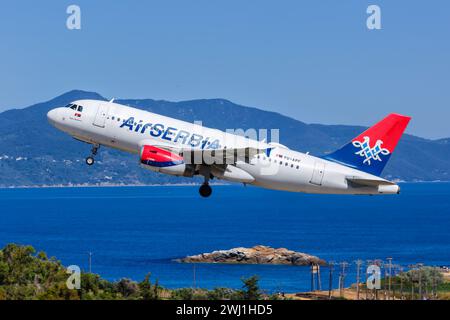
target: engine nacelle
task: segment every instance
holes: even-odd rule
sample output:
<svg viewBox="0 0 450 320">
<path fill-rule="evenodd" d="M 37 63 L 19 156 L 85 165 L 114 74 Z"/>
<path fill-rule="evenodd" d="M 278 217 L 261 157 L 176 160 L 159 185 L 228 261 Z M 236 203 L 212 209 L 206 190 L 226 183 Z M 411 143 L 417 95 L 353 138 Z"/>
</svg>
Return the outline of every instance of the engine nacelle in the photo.
<svg viewBox="0 0 450 320">
<path fill-rule="evenodd" d="M 154 171 L 177 176 L 182 176 L 193 177 L 195 169 L 193 165 L 187 165 L 184 161 L 183 157 L 178 154 L 171 152 L 167 150 L 147 145 L 142 147 L 141 151 L 140 160 L 141 166 L 147 169 Z"/>
</svg>

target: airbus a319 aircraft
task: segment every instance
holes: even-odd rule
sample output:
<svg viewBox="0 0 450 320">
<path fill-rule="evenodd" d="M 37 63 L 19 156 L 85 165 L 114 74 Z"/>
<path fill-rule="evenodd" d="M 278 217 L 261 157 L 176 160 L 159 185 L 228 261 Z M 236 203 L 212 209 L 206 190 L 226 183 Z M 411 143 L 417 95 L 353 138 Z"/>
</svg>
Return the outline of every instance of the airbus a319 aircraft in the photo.
<svg viewBox="0 0 450 320">
<path fill-rule="evenodd" d="M 212 191 L 209 181 L 214 178 L 272 189 L 308 193 L 331 194 L 396 194 L 400 192 L 399 186 L 393 182 L 380 178 L 381 174 L 411 118 L 397 114 L 391 114 L 333 153 L 319 157 L 291 150 L 277 143 L 268 143 L 191 123 L 182 121 L 108 101 L 88 100 L 78 100 L 64 107 L 54 108 L 47 115 L 50 124 L 67 133 L 76 139 L 92 145 L 91 155 L 86 158 L 86 165 L 93 165 L 99 146 L 106 146 L 139 155 L 140 164 L 145 168 L 165 174 L 188 177 L 203 176 L 204 181 L 199 190 L 201 196 L 209 197 Z"/>
</svg>

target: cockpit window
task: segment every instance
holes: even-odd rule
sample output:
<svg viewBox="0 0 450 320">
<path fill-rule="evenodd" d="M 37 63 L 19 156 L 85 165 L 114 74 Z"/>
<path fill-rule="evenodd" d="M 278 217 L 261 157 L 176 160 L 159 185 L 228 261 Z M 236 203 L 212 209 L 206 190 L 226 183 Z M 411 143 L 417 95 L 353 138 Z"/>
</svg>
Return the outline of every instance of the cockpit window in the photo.
<svg viewBox="0 0 450 320">
<path fill-rule="evenodd" d="M 74 104 L 69 103 L 71 104 L 66 105 L 65 108 L 69 108 Z"/>
<path fill-rule="evenodd" d="M 78 112 L 82 112 L 83 110 L 83 106 L 78 106 Z"/>
<path fill-rule="evenodd" d="M 74 105 L 70 106 L 70 108 L 76 111 L 77 109 L 77 105 L 73 104 Z"/>
</svg>

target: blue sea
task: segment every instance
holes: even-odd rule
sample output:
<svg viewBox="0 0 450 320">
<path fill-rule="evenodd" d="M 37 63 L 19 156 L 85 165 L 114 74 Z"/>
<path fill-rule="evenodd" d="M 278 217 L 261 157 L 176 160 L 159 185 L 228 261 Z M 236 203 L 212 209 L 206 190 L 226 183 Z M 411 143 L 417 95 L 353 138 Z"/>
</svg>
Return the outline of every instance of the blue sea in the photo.
<svg viewBox="0 0 450 320">
<path fill-rule="evenodd" d="M 177 263 L 172 260 L 189 255 L 242 246 L 266 245 L 274 247 L 282 247 L 315 255 L 328 261 L 348 262 L 346 285 L 355 282 L 355 259 L 367 260 L 393 258 L 393 263 L 406 267 L 411 264 L 450 265 L 450 183 L 416 183 L 401 185 L 401 195 L 381 196 L 357 196 L 309 195 L 266 190 L 253 187 L 231 186 L 216 186 L 210 199 L 201 199 L 195 186 L 110 187 L 68 188 L 0 189 L 0 246 L 10 243 L 28 244 L 58 258 L 65 265 L 78 265 L 84 270 L 88 270 L 89 252 L 92 252 L 92 271 L 109 280 L 128 278 L 140 281 L 149 272 L 161 285 L 171 288 L 196 286 L 205 288 L 224 287 L 241 288 L 241 277 L 259 275 L 261 287 L 268 292 L 294 292 L 310 290 L 310 275 L 308 267 L 263 265 L 238 265 L 196 264 L 194 281 L 194 265 Z M 328 288 L 328 268 L 322 268 L 322 281 L 324 288 Z M 332 281 L 336 285 L 339 266 Z"/>
</svg>

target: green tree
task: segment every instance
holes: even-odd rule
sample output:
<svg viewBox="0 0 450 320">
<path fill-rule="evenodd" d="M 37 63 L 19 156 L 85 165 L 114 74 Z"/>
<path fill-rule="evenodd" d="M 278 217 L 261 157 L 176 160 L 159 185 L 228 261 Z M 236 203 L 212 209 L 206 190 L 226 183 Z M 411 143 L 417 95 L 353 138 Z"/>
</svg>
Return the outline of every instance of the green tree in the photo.
<svg viewBox="0 0 450 320">
<path fill-rule="evenodd" d="M 77 292 L 68 290 L 65 284 L 67 277 L 65 269 L 57 259 L 48 259 L 46 254 L 42 252 L 35 254 L 34 248 L 30 246 L 21 246 L 14 244 L 7 244 L 0 252 L 0 282 L 1 290 L 0 299 L 79 299 Z"/>
<path fill-rule="evenodd" d="M 100 276 L 92 273 L 82 273 L 81 276 L 81 295 L 82 299 L 86 300 L 88 299 L 92 299 L 99 294 L 100 286 Z"/>
<path fill-rule="evenodd" d="M 251 277 L 246 279 L 242 279 L 243 285 L 243 291 L 241 292 L 243 300 L 257 300 L 261 298 L 261 293 L 260 291 L 258 281 L 259 283 L 259 277 L 255 275 Z"/>
<path fill-rule="evenodd" d="M 153 287 L 153 298 L 154 300 L 158 300 L 159 298 L 159 294 L 161 287 L 159 286 L 159 282 L 157 278 L 155 281 L 155 283 Z"/>
<path fill-rule="evenodd" d="M 139 287 L 141 295 L 143 300 L 153 300 L 153 296 L 152 287 L 150 279 L 151 275 L 149 272 L 145 277 L 143 281 L 139 283 Z"/>
<path fill-rule="evenodd" d="M 137 283 L 129 279 L 124 278 L 119 281 L 116 285 L 116 289 L 123 297 L 127 298 L 131 298 L 136 296 L 139 290 L 139 287 Z"/>
<path fill-rule="evenodd" d="M 208 300 L 230 300 L 242 298 L 239 295 L 239 293 L 232 289 L 226 288 L 215 288 L 212 290 L 208 291 L 206 296 Z"/>
<path fill-rule="evenodd" d="M 177 300 L 193 300 L 194 296 L 194 292 L 193 289 L 189 288 L 183 288 L 181 289 L 177 289 L 172 291 L 171 294 L 171 298 Z"/>
</svg>

